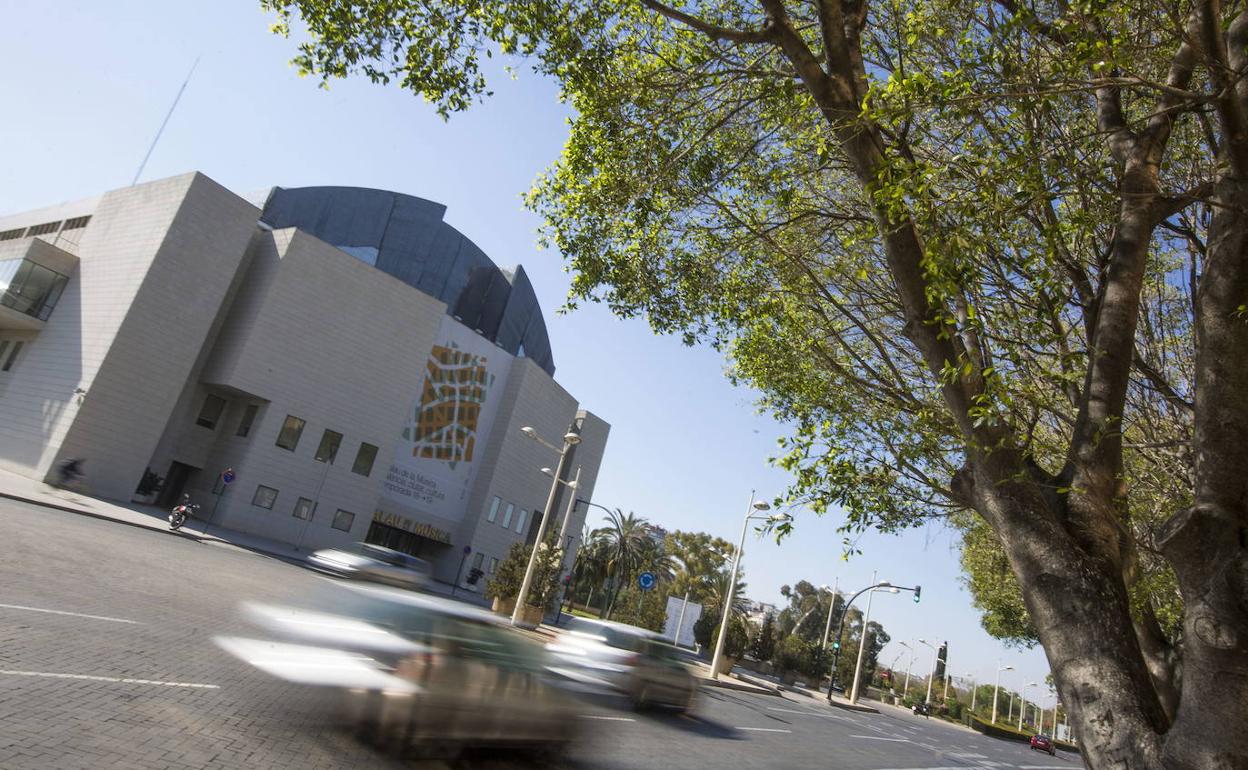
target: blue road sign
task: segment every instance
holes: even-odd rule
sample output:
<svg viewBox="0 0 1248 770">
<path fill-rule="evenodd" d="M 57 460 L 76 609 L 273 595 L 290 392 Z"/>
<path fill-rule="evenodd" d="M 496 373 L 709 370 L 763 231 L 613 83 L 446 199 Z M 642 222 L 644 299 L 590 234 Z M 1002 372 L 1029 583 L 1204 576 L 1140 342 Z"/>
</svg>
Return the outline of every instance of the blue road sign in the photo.
<svg viewBox="0 0 1248 770">
<path fill-rule="evenodd" d="M 227 468 L 223 473 L 221 479 L 223 483 L 227 485 L 233 482 L 236 477 L 234 472 L 231 468 Z"/>
<path fill-rule="evenodd" d="M 656 583 L 656 578 L 654 574 L 650 572 L 643 572 L 638 577 L 638 585 L 643 590 L 648 591 L 654 588 Z"/>
</svg>

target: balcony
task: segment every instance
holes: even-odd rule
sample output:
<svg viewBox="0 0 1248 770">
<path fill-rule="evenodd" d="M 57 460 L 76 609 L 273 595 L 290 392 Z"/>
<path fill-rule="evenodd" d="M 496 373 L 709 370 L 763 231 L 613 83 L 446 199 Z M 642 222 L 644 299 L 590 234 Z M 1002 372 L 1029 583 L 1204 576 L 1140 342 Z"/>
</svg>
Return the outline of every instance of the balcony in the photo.
<svg viewBox="0 0 1248 770">
<path fill-rule="evenodd" d="M 77 260 L 74 256 L 42 241 L 34 241 L 21 257 L 0 258 L 0 329 L 23 329 L 27 331 L 39 331 L 56 306 Z"/>
</svg>

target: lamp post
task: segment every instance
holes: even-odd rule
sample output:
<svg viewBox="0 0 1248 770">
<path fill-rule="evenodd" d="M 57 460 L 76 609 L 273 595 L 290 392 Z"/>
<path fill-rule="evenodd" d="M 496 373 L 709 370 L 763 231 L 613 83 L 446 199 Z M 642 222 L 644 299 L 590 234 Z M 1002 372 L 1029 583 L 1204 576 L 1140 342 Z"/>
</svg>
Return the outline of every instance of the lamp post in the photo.
<svg viewBox="0 0 1248 770">
<path fill-rule="evenodd" d="M 996 724 L 998 713 L 998 696 L 1000 681 L 1000 675 L 1001 671 L 1013 670 L 1013 666 L 1009 665 L 1002 667 L 998 659 L 998 664 L 994 689 L 992 713 L 992 723 Z"/>
<path fill-rule="evenodd" d="M 553 450 L 559 452 L 559 461 L 556 468 L 544 510 L 544 514 L 539 525 L 535 541 L 520 589 L 517 595 L 515 608 L 512 617 L 512 625 L 524 626 L 523 615 L 536 566 L 539 553 L 545 541 L 546 528 L 553 514 L 553 507 L 569 449 L 580 443 L 581 439 L 578 434 L 570 430 L 563 436 L 563 445 L 561 449 L 541 439 L 532 427 L 527 426 L 521 429 L 524 434 Z"/>
<path fill-rule="evenodd" d="M 858 699 L 862 669 L 867 643 L 869 628 L 869 618 L 873 596 L 876 590 L 886 590 L 892 593 L 899 593 L 899 589 L 884 581 L 875 585 L 868 593 L 868 603 L 863 618 L 863 624 L 855 666 L 855 673 L 850 695 L 850 704 L 856 703 Z M 876 574 L 873 570 L 873 584 L 875 581 Z"/>
<path fill-rule="evenodd" d="M 713 680 L 718 678 L 733 604 L 735 597 L 735 585 L 749 522 L 756 519 L 766 519 L 770 521 L 779 521 L 789 518 L 784 514 L 775 514 L 768 516 L 757 515 L 764 511 L 770 510 L 770 505 L 764 501 L 755 501 L 753 489 L 750 495 L 750 502 L 745 515 L 740 541 L 734 557 L 724 604 L 721 610 L 722 617 L 717 641 L 712 659 L 710 676 Z"/>
<path fill-rule="evenodd" d="M 975 709 L 977 693 L 977 685 L 973 673 L 967 672 L 964 677 L 970 680 L 972 693 L 971 711 L 973 712 Z"/>
<path fill-rule="evenodd" d="M 837 665 L 839 660 L 840 644 L 845 620 L 854 600 L 864 593 L 878 589 L 887 589 L 892 593 L 898 593 L 902 590 L 908 590 L 914 592 L 917 600 L 921 590 L 920 586 L 909 587 L 899 586 L 893 586 L 889 581 L 881 581 L 876 584 L 873 572 L 873 583 L 852 595 L 846 602 L 843 608 L 834 639 L 834 653 L 826 698 L 830 703 L 835 686 Z M 861 653 L 866 633 L 866 618 L 864 618 L 863 631 L 863 639 L 860 643 L 860 650 L 859 663 L 861 660 Z M 856 681 L 858 672 L 856 669 L 855 676 Z"/>
<path fill-rule="evenodd" d="M 1025 683 L 1020 694 L 1020 699 L 1021 703 L 1018 726 L 1018 730 L 1021 731 L 1024 719 L 1024 715 L 1026 710 L 1027 702 L 1025 698 L 1027 688 L 1038 684 L 1034 682 L 1029 683 Z"/>
<path fill-rule="evenodd" d="M 911 670 L 915 657 L 915 653 L 914 649 L 904 642 L 900 642 L 900 644 L 910 650 L 904 686 L 903 687 L 903 698 L 908 697 L 908 685 L 910 680 Z"/>
<path fill-rule="evenodd" d="M 917 639 L 918 642 L 927 646 L 933 650 L 933 661 L 931 671 L 928 678 L 927 687 L 927 691 L 925 699 L 925 703 L 930 704 L 931 700 L 932 687 L 939 658 L 939 653 L 937 648 L 923 639 Z"/>
<path fill-rule="evenodd" d="M 823 636 L 821 647 L 821 652 L 826 651 L 832 619 L 835 608 L 835 602 L 838 595 L 839 583 L 839 577 L 835 577 L 832 591 L 830 605 L 827 618 L 825 624 L 825 630 Z"/>
</svg>

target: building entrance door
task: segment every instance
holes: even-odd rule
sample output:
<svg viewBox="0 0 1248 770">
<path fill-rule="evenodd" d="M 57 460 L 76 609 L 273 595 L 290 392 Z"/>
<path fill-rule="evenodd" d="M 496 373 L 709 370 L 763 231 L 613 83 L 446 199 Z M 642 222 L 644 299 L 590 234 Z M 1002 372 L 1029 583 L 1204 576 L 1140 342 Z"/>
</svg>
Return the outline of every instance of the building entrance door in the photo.
<svg viewBox="0 0 1248 770">
<path fill-rule="evenodd" d="M 192 475 L 201 469 L 176 461 L 172 461 L 167 471 L 160 495 L 157 500 L 156 505 L 162 508 L 172 507 L 178 503 Z"/>
</svg>

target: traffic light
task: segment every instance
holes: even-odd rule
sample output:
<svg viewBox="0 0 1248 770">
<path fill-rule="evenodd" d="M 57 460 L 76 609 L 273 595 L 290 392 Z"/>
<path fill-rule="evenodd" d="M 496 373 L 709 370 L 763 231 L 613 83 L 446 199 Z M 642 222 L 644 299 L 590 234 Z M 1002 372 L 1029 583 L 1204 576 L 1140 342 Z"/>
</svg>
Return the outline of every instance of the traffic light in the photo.
<svg viewBox="0 0 1248 770">
<path fill-rule="evenodd" d="M 834 641 L 831 647 L 835 650 L 839 650 L 841 645 L 839 641 Z"/>
<path fill-rule="evenodd" d="M 916 604 L 920 602 L 921 594 L 921 586 L 916 585 L 913 590 L 913 600 Z"/>
</svg>

